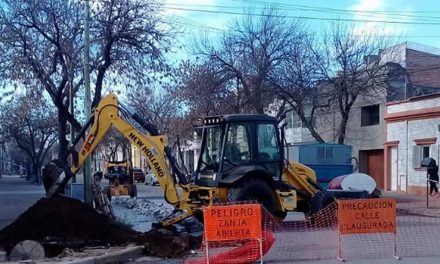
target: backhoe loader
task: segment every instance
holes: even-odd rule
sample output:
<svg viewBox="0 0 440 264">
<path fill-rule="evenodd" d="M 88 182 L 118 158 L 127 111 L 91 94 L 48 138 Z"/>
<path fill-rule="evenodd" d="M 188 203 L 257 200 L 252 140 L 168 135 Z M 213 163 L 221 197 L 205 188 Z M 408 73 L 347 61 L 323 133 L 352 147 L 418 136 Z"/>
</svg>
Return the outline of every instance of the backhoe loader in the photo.
<svg viewBox="0 0 440 264">
<path fill-rule="evenodd" d="M 199 162 L 195 173 L 192 178 L 182 172 L 175 159 L 164 135 L 160 135 L 158 129 L 149 122 L 143 119 L 139 115 L 130 113 L 118 100 L 117 95 L 109 94 L 103 98 L 93 111 L 93 115 L 73 143 L 78 144 L 80 138 L 85 136 L 85 141 L 77 152 L 73 146 L 70 150 L 73 158 L 70 166 L 54 161 L 45 166 L 43 173 L 47 195 L 53 196 L 63 192 L 65 186 L 71 177 L 78 172 L 87 157 L 93 152 L 112 126 L 118 130 L 135 146 L 142 152 L 163 191 L 165 200 L 175 208 L 174 213 L 158 223 L 163 226 L 169 226 L 191 216 L 201 217 L 203 207 L 219 203 L 252 200 L 256 200 L 274 215 L 283 218 L 287 212 L 297 210 L 308 211 L 314 208 L 318 211 L 325 201 L 325 196 L 316 183 L 316 176 L 313 170 L 306 166 L 295 162 L 289 162 L 284 159 L 282 134 L 275 118 L 265 115 L 227 115 L 204 118 L 202 126 L 202 141 Z M 86 135 L 85 130 L 90 127 L 90 132 Z"/>
<path fill-rule="evenodd" d="M 119 196 L 121 195 L 133 197 L 137 196 L 137 190 L 136 186 L 134 182 L 133 174 L 133 170 L 130 162 L 125 160 L 123 161 L 109 161 L 105 163 L 104 168 L 104 173 L 103 175 L 105 179 L 108 179 L 109 183 L 108 187 L 105 192 L 109 200 L 110 200 L 112 196 Z"/>
</svg>

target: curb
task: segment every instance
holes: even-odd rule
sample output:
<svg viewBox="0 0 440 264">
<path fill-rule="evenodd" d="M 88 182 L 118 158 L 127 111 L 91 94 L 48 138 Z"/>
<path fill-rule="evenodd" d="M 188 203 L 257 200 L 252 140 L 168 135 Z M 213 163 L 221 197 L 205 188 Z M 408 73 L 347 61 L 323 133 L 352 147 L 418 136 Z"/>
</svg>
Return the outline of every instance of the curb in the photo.
<svg viewBox="0 0 440 264">
<path fill-rule="evenodd" d="M 142 252 L 143 248 L 143 246 L 131 246 L 133 247 L 126 248 L 116 251 L 103 255 L 99 256 L 89 257 L 81 259 L 66 261 L 61 260 L 56 263 L 71 264 L 99 264 L 112 263 L 116 263 L 120 261 L 125 261 L 129 259 L 133 259 L 140 256 Z"/>
</svg>

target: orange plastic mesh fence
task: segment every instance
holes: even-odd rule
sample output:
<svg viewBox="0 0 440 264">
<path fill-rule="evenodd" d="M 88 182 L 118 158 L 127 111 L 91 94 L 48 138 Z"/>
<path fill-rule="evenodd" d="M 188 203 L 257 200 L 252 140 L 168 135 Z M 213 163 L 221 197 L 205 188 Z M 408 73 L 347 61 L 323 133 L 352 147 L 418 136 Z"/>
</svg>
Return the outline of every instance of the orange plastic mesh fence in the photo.
<svg viewBox="0 0 440 264">
<path fill-rule="evenodd" d="M 346 235 L 342 236 L 342 246 L 343 256 L 348 259 L 384 258 L 387 258 L 394 255 L 394 239 L 396 239 L 396 255 L 400 257 L 407 257 L 430 256 L 440 255 L 438 244 L 440 236 L 440 218 L 421 216 L 397 216 L 397 235 L 384 233 L 384 234 L 377 233 L 373 234 L 351 235 Z"/>
<path fill-rule="evenodd" d="M 339 236 L 341 240 L 342 258 L 349 259 L 392 258 L 396 239 L 396 245 L 397 255 L 401 257 L 432 256 L 439 255 L 438 242 L 440 238 L 440 218 L 420 216 L 405 215 L 397 216 L 397 236 L 391 233 L 382 233 L 347 235 L 338 236 L 337 204 L 333 203 L 316 214 L 306 219 L 294 220 L 281 222 L 263 209 L 261 214 L 263 235 L 262 249 L 265 261 L 290 263 L 288 261 L 301 260 L 333 259 L 338 256 L 338 250 Z M 254 263 L 260 259 L 260 243 L 254 239 L 230 241 L 209 242 L 209 263 Z M 203 241 L 202 246 L 197 255 L 187 259 L 185 263 L 192 264 L 207 263 L 206 252 L 206 241 Z"/>
</svg>

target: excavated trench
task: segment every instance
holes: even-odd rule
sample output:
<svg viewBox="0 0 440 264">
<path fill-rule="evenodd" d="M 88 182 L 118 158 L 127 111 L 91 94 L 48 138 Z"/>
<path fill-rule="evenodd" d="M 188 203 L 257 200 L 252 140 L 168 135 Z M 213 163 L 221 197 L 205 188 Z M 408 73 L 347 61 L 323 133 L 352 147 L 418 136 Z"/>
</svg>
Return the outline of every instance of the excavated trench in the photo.
<svg viewBox="0 0 440 264">
<path fill-rule="evenodd" d="M 92 208 L 78 200 L 61 196 L 56 197 L 41 199 L 22 214 L 12 223 L 0 231 L 0 245 L 8 254 L 14 245 L 24 240 L 34 240 L 42 244 L 45 249 L 46 257 L 55 257 L 66 248 L 77 250 L 90 246 L 118 246 L 132 243 L 145 246 L 144 252 L 146 255 L 170 258 L 185 256 L 188 251 L 199 247 L 201 239 L 169 231 L 154 230 L 144 233 L 137 232 L 126 226 L 98 213 Z"/>
</svg>

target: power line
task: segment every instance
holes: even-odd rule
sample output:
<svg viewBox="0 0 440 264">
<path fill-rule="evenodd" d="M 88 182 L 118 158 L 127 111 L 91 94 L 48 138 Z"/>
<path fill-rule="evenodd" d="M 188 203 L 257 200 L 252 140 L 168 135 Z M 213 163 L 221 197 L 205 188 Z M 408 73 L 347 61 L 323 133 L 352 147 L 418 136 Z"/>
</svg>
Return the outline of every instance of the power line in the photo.
<svg viewBox="0 0 440 264">
<path fill-rule="evenodd" d="M 278 10 L 289 11 L 297 11 L 320 12 L 347 15 L 353 15 L 353 13 L 357 13 L 359 15 L 364 17 L 375 18 L 381 18 L 385 13 L 378 11 L 374 11 L 348 10 L 319 7 L 311 7 L 299 5 L 291 5 L 275 4 L 271 4 L 272 6 L 276 6 Z M 199 7 L 209 8 L 224 9 L 231 9 L 235 10 L 239 9 L 243 10 L 245 9 L 249 9 L 249 6 L 228 6 L 220 5 L 198 4 L 199 5 L 191 4 L 165 4 L 165 6 L 172 7 L 190 7 L 194 8 Z M 391 16 L 400 19 L 412 19 L 417 18 L 426 22 L 430 21 L 436 22 L 440 21 L 440 16 L 422 16 L 410 14 L 406 15 L 401 13 L 390 13 L 386 16 Z M 267 5 L 261 7 L 252 7 L 252 9 L 265 10 Z M 254 1 L 252 4 L 259 3 Z"/>
<path fill-rule="evenodd" d="M 201 24 L 195 21 L 188 18 L 186 18 L 182 16 L 174 16 L 179 18 L 179 20 L 185 20 L 183 21 L 176 21 L 174 22 L 188 26 L 192 28 L 202 29 L 210 32 L 219 33 L 225 33 L 229 32 L 231 33 L 236 32 L 235 30 L 227 29 L 222 29 L 217 27 L 209 26 L 205 24 Z M 397 35 L 393 35 L 387 34 L 389 35 L 375 35 L 375 37 L 386 38 L 397 38 L 401 37 L 410 38 L 440 38 L 440 35 L 407 35 L 403 34 Z M 313 36 L 326 37 L 330 37 L 335 35 L 333 34 L 307 34 Z M 361 34 L 350 34 L 356 37 L 360 37 L 364 35 Z"/>
<path fill-rule="evenodd" d="M 378 13 L 376 12 L 385 13 L 397 13 L 399 14 L 406 13 L 413 14 L 411 13 L 428 14 L 440 14 L 440 12 L 438 11 L 418 11 L 396 10 L 363 10 L 341 9 L 326 7 L 311 6 L 303 5 L 285 4 L 268 2 L 266 1 L 259 1 L 251 0 L 253 1 L 245 0 L 232 0 L 230 1 L 237 2 L 242 2 L 255 4 L 256 3 L 261 5 L 270 6 L 291 7 L 300 7 L 314 9 L 322 9 L 339 11 L 352 12 L 357 12 Z"/>
<path fill-rule="evenodd" d="M 183 11 L 198 12 L 215 14 L 238 15 L 244 15 L 262 17 L 270 17 L 289 18 L 311 20 L 328 21 L 347 22 L 378 23 L 397 24 L 420 25 L 440 25 L 440 22 L 422 22 L 400 21 L 378 20 L 351 19 L 345 18 L 323 18 L 307 16 L 301 16 L 279 15 L 272 15 L 253 13 L 247 13 L 232 11 L 211 10 L 203 9 L 192 8 L 170 7 L 165 7 L 166 9 Z"/>
</svg>

